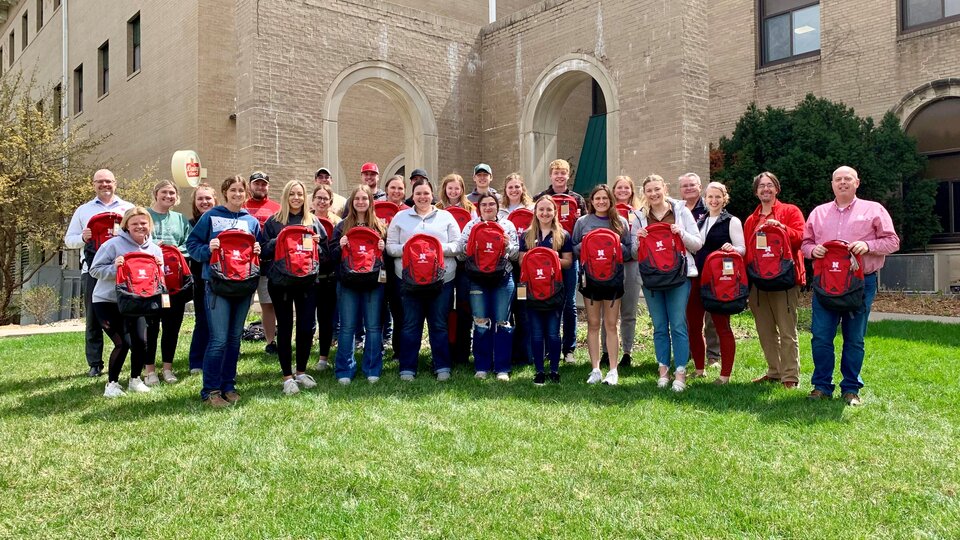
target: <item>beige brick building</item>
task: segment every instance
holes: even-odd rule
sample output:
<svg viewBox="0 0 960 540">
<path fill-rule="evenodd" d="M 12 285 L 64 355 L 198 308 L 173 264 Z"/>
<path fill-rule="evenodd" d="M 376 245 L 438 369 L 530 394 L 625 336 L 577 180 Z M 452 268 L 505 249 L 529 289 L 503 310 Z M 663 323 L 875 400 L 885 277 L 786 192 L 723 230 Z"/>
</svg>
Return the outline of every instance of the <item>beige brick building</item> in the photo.
<svg viewBox="0 0 960 540">
<path fill-rule="evenodd" d="M 341 192 L 357 181 L 363 161 L 379 162 L 383 176 L 423 166 L 434 180 L 453 170 L 469 177 L 475 162 L 490 162 L 499 181 L 512 170 L 524 173 L 531 190 L 547 185 L 545 164 L 559 156 L 577 162 L 590 112 L 605 113 L 607 180 L 620 173 L 639 178 L 653 171 L 671 179 L 690 169 L 707 176 L 709 144 L 730 131 L 748 103 L 790 107 L 809 92 L 850 105 L 861 115 L 877 117 L 893 109 L 908 127 L 929 103 L 960 103 L 960 14 L 956 0 L 543 0 L 498 0 L 490 23 L 490 1 L 402 0 L 138 0 L 119 2 L 84 0 L 0 0 L 0 29 L 3 73 L 35 70 L 43 84 L 61 85 L 67 104 L 66 119 L 112 135 L 103 150 L 125 169 L 159 162 L 163 171 L 174 149 L 197 149 L 212 181 L 261 168 L 278 180 L 311 178 L 318 165 L 332 168 Z M 942 133 L 930 153 L 944 162 L 939 209 L 950 233 L 960 233 L 960 183 L 954 196 L 960 134 Z M 108 45 L 109 91 L 102 92 L 102 46 Z M 142 64 L 132 66 L 134 23 Z M 82 104 L 77 96 L 80 77 L 83 83 Z"/>
</svg>

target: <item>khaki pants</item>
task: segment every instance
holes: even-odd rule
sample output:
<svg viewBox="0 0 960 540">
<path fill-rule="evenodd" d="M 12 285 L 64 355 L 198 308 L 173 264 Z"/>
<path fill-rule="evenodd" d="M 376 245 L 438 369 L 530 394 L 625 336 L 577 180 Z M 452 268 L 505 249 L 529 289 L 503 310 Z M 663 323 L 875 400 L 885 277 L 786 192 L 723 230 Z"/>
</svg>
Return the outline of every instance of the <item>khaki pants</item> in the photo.
<svg viewBox="0 0 960 540">
<path fill-rule="evenodd" d="M 799 287 L 794 287 L 786 291 L 767 292 L 751 287 L 749 306 L 754 316 L 758 337 L 768 365 L 767 376 L 785 382 L 799 383 L 799 349 L 797 337 L 797 309 Z"/>
</svg>

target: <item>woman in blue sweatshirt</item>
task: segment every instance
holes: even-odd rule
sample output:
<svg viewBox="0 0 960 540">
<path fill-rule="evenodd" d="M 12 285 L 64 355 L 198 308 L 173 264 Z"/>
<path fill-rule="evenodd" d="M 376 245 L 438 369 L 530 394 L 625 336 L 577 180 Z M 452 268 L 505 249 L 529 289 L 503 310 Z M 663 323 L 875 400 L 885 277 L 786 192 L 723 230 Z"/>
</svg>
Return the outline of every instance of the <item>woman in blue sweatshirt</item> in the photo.
<svg viewBox="0 0 960 540">
<path fill-rule="evenodd" d="M 246 180 L 238 175 L 226 178 L 220 187 L 225 202 L 202 214 L 187 240 L 187 248 L 191 258 L 203 264 L 202 276 L 206 284 L 206 303 L 210 337 L 203 359 L 203 385 L 200 398 L 211 407 L 218 408 L 229 406 L 241 399 L 235 388 L 237 364 L 244 322 L 252 300 L 252 294 L 244 297 L 229 297 L 217 295 L 209 286 L 210 274 L 209 264 L 212 250 L 219 249 L 220 243 L 217 238 L 224 230 L 241 230 L 261 239 L 260 223 L 242 207 L 249 193 Z M 260 254 L 260 244 L 255 242 L 253 248 L 255 254 Z"/>
</svg>

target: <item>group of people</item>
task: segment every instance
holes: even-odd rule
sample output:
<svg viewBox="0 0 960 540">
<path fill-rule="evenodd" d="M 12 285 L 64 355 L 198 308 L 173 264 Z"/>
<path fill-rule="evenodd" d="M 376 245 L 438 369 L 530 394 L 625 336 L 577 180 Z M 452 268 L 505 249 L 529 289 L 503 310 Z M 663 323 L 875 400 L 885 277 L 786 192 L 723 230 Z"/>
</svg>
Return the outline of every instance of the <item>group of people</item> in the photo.
<svg viewBox="0 0 960 540">
<path fill-rule="evenodd" d="M 93 174 L 94 199 L 76 209 L 65 238 L 67 248 L 89 248 L 94 233 L 88 225 L 93 216 L 107 211 L 121 216 L 111 235 L 82 266 L 86 319 L 86 355 L 91 378 L 102 375 L 103 334 L 113 342 L 104 396 L 117 397 L 124 393 L 118 379 L 128 352 L 132 362 L 127 390 L 148 393 L 153 385 L 178 382 L 173 367 L 186 302 L 193 300 L 196 319 L 189 355 L 189 372 L 204 376 L 200 397 L 211 407 L 226 407 L 241 399 L 235 384 L 241 337 L 254 294 L 228 294 L 211 285 L 212 273 L 219 273 L 220 234 L 228 230 L 248 233 L 260 267 L 257 288 L 268 352 L 277 354 L 286 395 L 317 386 L 307 369 L 315 338 L 319 341 L 316 370 L 332 369 L 339 384 L 350 384 L 359 369 L 371 384 L 381 378 L 385 346 L 391 344 L 401 380 L 413 380 L 418 373 L 424 324 L 429 333 L 431 371 L 440 382 L 449 379 L 454 364 L 472 361 L 475 377 L 508 380 L 517 362 L 534 362 L 534 384 L 559 383 L 561 362 L 573 362 L 577 320 L 576 292 L 581 292 L 587 321 L 587 349 L 592 368 L 586 383 L 619 384 L 619 367 L 631 364 L 640 292 L 651 316 L 659 387 L 683 392 L 689 377 L 705 377 L 707 362 L 720 361 L 718 384 L 728 384 L 735 361 L 736 343 L 728 314 L 707 311 L 701 295 L 704 266 L 712 253 L 746 255 L 750 246 L 763 251 L 770 226 L 783 231 L 795 270 L 788 285 L 775 291 L 750 286 L 749 301 L 768 369 L 753 381 L 797 388 L 800 372 L 797 326 L 798 291 L 806 282 L 804 259 L 823 259 L 828 242 L 841 240 L 864 268 L 864 303 L 853 312 L 835 311 L 813 297 L 813 367 L 811 399 L 828 399 L 834 394 L 834 338 L 839 325 L 843 336 L 840 391 L 848 404 L 859 405 L 866 324 L 885 255 L 895 252 L 900 245 L 889 214 L 880 204 L 857 198 L 857 171 L 844 165 L 832 173 L 834 200 L 817 207 L 806 220 L 798 207 L 779 200 L 780 182 L 772 172 L 759 173 L 752 184 L 760 204 L 743 222 L 725 209 L 730 199 L 725 185 L 712 181 L 704 188 L 696 173 L 679 176 L 680 198 L 672 198 L 664 178 L 650 174 L 637 186 L 629 176 L 620 176 L 582 196 L 570 189 L 570 164 L 558 158 L 549 165 L 550 187 L 531 197 L 520 174 L 508 175 L 501 195 L 492 186 L 492 169 L 486 163 L 475 166 L 472 192 L 458 173 L 445 176 L 436 189 L 423 169 L 391 177 L 381 186 L 377 164 L 363 164 L 359 182 L 345 197 L 333 192 L 330 170 L 320 167 L 311 186 L 295 179 L 284 184 L 279 201 L 269 199 L 270 177 L 262 172 L 227 178 L 218 188 L 202 183 L 192 193 L 192 215 L 188 218 L 172 209 L 180 202 L 178 186 L 166 180 L 155 185 L 151 208 L 136 207 L 117 197 L 115 176 L 106 169 Z M 192 294 L 167 298 L 159 315 L 124 315 L 117 307 L 117 273 L 132 252 L 150 253 L 163 265 L 161 246 L 175 246 L 187 259 L 196 282 Z M 653 231 L 668 231 L 675 238 L 683 264 L 680 279 L 641 278 L 644 266 L 637 254 Z M 297 227 L 297 249 L 321 254 L 308 279 L 290 280 L 278 267 L 288 263 L 280 247 L 288 227 Z M 598 278 L 595 268 L 614 252 L 618 271 Z M 544 295 L 535 279 L 554 278 L 552 293 Z M 378 215 L 378 200 L 394 203 L 390 215 Z M 159 375 L 154 367 L 158 341 L 163 365 Z M 414 266 L 433 260 L 427 275 Z M 593 245 L 606 237 L 608 252 Z M 359 366 L 354 357 L 358 344 L 363 350 Z M 687 374 L 690 357 L 696 369 Z"/>
</svg>

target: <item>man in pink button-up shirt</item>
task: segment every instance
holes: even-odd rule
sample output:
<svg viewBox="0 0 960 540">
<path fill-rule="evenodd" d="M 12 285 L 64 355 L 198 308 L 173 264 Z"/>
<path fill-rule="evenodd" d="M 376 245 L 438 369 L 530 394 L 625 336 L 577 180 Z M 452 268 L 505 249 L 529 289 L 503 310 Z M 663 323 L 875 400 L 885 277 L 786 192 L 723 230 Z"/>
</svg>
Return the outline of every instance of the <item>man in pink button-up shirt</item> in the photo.
<svg viewBox="0 0 960 540">
<path fill-rule="evenodd" d="M 877 271 L 883 266 L 885 255 L 897 252 L 900 242 L 889 214 L 883 206 L 876 202 L 856 198 L 856 192 L 860 182 L 857 171 L 848 166 L 841 166 L 832 174 L 832 184 L 835 200 L 815 208 L 806 221 L 801 249 L 806 258 L 821 258 L 827 253 L 823 245 L 826 241 L 839 240 L 847 242 L 851 253 L 862 256 L 865 278 L 864 289 L 865 301 L 863 310 L 853 313 L 843 313 L 828 310 L 820 305 L 815 294 L 813 299 L 812 350 L 814 369 L 811 382 L 814 388 L 809 399 L 830 399 L 835 387 L 832 380 L 835 363 L 834 339 L 837 327 L 841 324 L 843 343 L 840 366 L 842 377 L 840 387 L 844 400 L 850 405 L 860 405 L 859 390 L 864 386 L 860 374 L 864 356 L 864 338 L 871 306 L 877 290 Z"/>
</svg>

